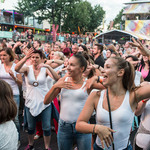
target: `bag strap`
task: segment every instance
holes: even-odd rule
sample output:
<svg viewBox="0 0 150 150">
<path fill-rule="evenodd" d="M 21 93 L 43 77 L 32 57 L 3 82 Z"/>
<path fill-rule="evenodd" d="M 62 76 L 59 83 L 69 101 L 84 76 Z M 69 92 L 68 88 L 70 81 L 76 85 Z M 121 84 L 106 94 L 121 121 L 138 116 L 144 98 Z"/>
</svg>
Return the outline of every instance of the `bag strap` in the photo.
<svg viewBox="0 0 150 150">
<path fill-rule="evenodd" d="M 107 100 L 109 112 L 109 116 L 110 124 L 110 128 L 113 129 L 112 122 L 111 110 L 110 105 L 108 93 L 108 88 L 107 90 Z M 113 150 L 115 150 L 114 145 L 114 143 L 112 143 Z M 113 132 L 111 132 L 112 138 L 113 136 Z"/>
</svg>

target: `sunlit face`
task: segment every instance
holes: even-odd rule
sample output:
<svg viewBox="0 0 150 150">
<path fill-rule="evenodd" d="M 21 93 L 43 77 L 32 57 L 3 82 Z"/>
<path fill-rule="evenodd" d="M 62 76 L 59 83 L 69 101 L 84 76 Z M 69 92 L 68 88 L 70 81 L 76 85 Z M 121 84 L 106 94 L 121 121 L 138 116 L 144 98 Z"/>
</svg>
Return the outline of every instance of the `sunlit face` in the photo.
<svg viewBox="0 0 150 150">
<path fill-rule="evenodd" d="M 129 42 L 126 42 L 124 47 L 127 48 L 131 47 L 130 46 Z"/>
<path fill-rule="evenodd" d="M 117 45 L 115 47 L 117 52 L 118 50 L 119 52 L 119 45 Z"/>
<path fill-rule="evenodd" d="M 67 42 L 67 47 L 71 47 L 70 42 Z"/>
<path fill-rule="evenodd" d="M 1 51 L 0 53 L 0 57 L 3 64 L 4 63 L 10 62 L 10 60 L 11 56 L 6 53 L 5 51 Z"/>
<path fill-rule="evenodd" d="M 66 48 L 66 44 L 63 42 L 62 41 L 61 47 L 62 49 Z"/>
<path fill-rule="evenodd" d="M 64 65 L 65 68 L 66 66 L 67 68 L 68 64 L 69 59 L 67 58 L 65 58 Z"/>
<path fill-rule="evenodd" d="M 87 78 L 90 73 L 92 68 L 92 66 L 88 60 L 87 63 L 87 67 L 85 71 L 83 73 L 84 78 L 86 76 Z"/>
<path fill-rule="evenodd" d="M 51 51 L 49 55 L 50 59 L 50 60 L 54 59 L 54 51 Z"/>
<path fill-rule="evenodd" d="M 104 69 L 102 70 L 103 82 L 104 87 L 105 86 L 109 86 L 113 84 L 117 81 L 118 77 L 117 75 L 118 71 L 117 65 L 116 67 L 117 61 L 115 59 L 111 58 L 110 58 L 108 59 L 107 59 L 104 65 Z"/>
<path fill-rule="evenodd" d="M 111 51 L 109 50 L 107 50 L 106 54 L 107 60 L 111 55 Z"/>
<path fill-rule="evenodd" d="M 79 76 L 77 75 L 82 74 L 83 70 L 82 66 L 81 68 L 79 62 L 78 63 L 79 60 L 73 56 L 69 59 L 69 60 L 67 68 L 68 74 L 70 77 Z"/>
<path fill-rule="evenodd" d="M 93 54 L 96 55 L 98 54 L 98 46 L 94 46 L 93 50 Z"/>
<path fill-rule="evenodd" d="M 54 51 L 60 51 L 60 50 L 58 45 L 54 45 Z"/>
<path fill-rule="evenodd" d="M 38 42 L 36 41 L 34 41 L 33 46 L 34 48 L 38 48 L 39 46 Z"/>
<path fill-rule="evenodd" d="M 49 53 L 50 49 L 50 45 L 49 44 L 45 44 L 44 48 L 45 52 Z"/>
<path fill-rule="evenodd" d="M 90 55 L 93 55 L 93 50 L 94 49 L 90 48 Z"/>
<path fill-rule="evenodd" d="M 73 55 L 74 53 L 75 55 L 78 51 L 77 47 L 73 45 L 72 48 Z"/>
<path fill-rule="evenodd" d="M 84 50 L 80 45 L 78 52 L 83 52 Z"/>
<path fill-rule="evenodd" d="M 39 65 L 41 62 L 40 54 L 38 53 L 33 53 L 33 54 L 31 58 L 32 65 L 35 66 Z"/>
<path fill-rule="evenodd" d="M 144 62 L 148 62 L 148 57 L 147 56 L 143 56 L 143 60 Z"/>
</svg>

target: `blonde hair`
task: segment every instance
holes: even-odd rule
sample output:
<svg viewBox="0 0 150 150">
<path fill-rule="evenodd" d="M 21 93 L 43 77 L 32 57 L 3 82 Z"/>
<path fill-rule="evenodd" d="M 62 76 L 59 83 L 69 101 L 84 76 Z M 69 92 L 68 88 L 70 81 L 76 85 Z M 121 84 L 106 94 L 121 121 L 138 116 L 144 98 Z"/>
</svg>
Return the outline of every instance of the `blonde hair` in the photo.
<svg viewBox="0 0 150 150">
<path fill-rule="evenodd" d="M 65 56 L 62 52 L 57 51 L 53 53 L 55 54 L 53 55 L 56 55 L 60 57 L 61 58 L 59 59 L 64 61 L 66 57 Z"/>
</svg>

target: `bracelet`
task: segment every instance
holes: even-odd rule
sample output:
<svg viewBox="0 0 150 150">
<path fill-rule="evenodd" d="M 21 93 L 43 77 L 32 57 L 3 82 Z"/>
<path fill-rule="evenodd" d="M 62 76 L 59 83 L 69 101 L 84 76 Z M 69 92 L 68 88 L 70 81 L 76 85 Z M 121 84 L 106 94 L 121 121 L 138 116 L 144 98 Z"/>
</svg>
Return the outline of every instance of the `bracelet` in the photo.
<svg viewBox="0 0 150 150">
<path fill-rule="evenodd" d="M 98 78 L 97 83 L 100 81 L 99 75 Z"/>
<path fill-rule="evenodd" d="M 96 123 L 93 128 L 93 133 L 91 134 L 95 135 L 95 131 L 94 133 L 95 129 Z"/>
<path fill-rule="evenodd" d="M 100 79 L 100 83 L 103 83 L 103 77 L 101 75 Z"/>
<path fill-rule="evenodd" d="M 18 80 L 18 78 L 16 76 L 15 82 L 19 81 Z"/>
<path fill-rule="evenodd" d="M 143 103 L 147 103 L 147 101 L 142 100 Z"/>
<path fill-rule="evenodd" d="M 52 63 L 54 63 L 54 59 L 53 58 Z"/>
<path fill-rule="evenodd" d="M 97 84 L 98 82 L 103 83 L 103 77 L 102 76 L 98 76 Z"/>
</svg>

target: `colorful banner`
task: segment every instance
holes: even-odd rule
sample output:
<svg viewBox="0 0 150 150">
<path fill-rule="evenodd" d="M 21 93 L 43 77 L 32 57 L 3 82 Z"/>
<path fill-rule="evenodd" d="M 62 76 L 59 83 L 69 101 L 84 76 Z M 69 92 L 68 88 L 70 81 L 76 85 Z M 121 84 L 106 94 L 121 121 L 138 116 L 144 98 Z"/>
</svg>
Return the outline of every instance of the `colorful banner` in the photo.
<svg viewBox="0 0 150 150">
<path fill-rule="evenodd" d="M 34 40 L 46 41 L 46 36 L 44 35 L 38 35 L 34 34 Z"/>
<path fill-rule="evenodd" d="M 128 4 L 125 9 L 124 8 L 123 14 L 134 14 L 145 13 L 149 13 L 150 7 L 150 3 L 142 3 L 138 4 Z"/>
<path fill-rule="evenodd" d="M 125 24 L 125 30 L 131 32 L 135 32 L 146 35 L 150 36 L 150 20 L 132 20 L 130 21 L 126 21 Z"/>
<path fill-rule="evenodd" d="M 58 39 L 62 42 L 61 43 L 66 40 L 65 39 L 65 38 L 61 36 L 60 35 Z"/>
<path fill-rule="evenodd" d="M 0 31 L 0 38 L 7 38 L 11 39 L 12 37 L 12 32 L 6 31 Z"/>
</svg>

